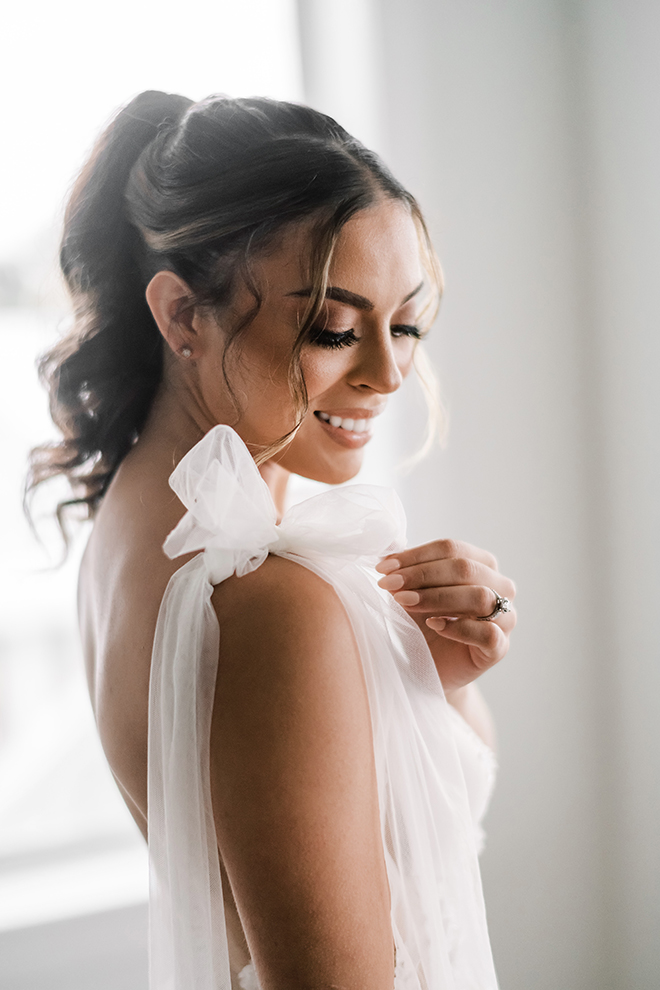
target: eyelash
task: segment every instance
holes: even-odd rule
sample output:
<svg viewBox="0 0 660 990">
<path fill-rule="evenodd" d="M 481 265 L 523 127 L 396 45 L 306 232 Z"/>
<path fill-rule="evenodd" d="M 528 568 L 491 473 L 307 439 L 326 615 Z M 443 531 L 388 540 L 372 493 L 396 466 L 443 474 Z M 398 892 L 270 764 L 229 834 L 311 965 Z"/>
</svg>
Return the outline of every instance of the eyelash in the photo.
<svg viewBox="0 0 660 990">
<path fill-rule="evenodd" d="M 341 333 L 336 333 L 320 327 L 311 327 L 310 332 L 310 342 L 315 345 L 329 349 L 338 349 L 352 345 L 359 340 L 352 329 Z M 393 325 L 390 330 L 395 338 L 408 337 L 419 340 L 423 337 L 422 331 L 417 326 L 409 325 Z"/>
</svg>

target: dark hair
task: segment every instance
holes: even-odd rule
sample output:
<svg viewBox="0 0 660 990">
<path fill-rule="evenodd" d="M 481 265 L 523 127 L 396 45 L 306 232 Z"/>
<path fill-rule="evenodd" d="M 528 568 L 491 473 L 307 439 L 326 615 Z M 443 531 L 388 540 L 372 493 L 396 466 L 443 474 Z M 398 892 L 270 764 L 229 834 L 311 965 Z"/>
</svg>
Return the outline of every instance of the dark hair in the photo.
<svg viewBox="0 0 660 990">
<path fill-rule="evenodd" d="M 221 307 L 229 303 L 240 276 L 255 296 L 255 307 L 237 330 L 247 325 L 260 306 L 259 290 L 250 276 L 250 259 L 266 248 L 286 225 L 308 219 L 315 221 L 310 262 L 314 291 L 292 356 L 290 379 L 301 410 L 306 409 L 306 396 L 298 359 L 307 332 L 323 306 L 328 269 L 335 241 L 348 219 L 383 196 L 407 203 L 418 225 L 433 275 L 435 270 L 428 236 L 416 200 L 394 179 L 383 163 L 332 119 L 307 107 L 261 98 L 237 99 L 215 96 L 195 104 L 184 97 L 149 91 L 141 94 L 119 111 L 101 136 L 75 184 L 65 214 L 60 263 L 74 306 L 74 328 L 41 359 L 38 370 L 49 392 L 51 415 L 63 439 L 32 451 L 27 490 L 60 473 L 69 479 L 75 497 L 59 506 L 58 519 L 66 506 L 80 504 L 94 512 L 117 468 L 143 428 L 162 376 L 163 341 L 145 299 L 145 287 L 156 272 L 165 268 L 179 275 L 192 290 L 195 304 Z"/>
</svg>

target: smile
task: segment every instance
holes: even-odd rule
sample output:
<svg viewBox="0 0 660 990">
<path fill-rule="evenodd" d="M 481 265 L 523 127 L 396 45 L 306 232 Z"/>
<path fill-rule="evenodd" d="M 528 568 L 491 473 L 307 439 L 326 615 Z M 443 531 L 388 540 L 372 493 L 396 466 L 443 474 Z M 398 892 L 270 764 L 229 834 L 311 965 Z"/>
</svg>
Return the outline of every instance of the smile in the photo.
<svg viewBox="0 0 660 990">
<path fill-rule="evenodd" d="M 367 432 L 369 424 L 367 419 L 359 419 L 343 418 L 323 412 L 317 412 L 318 418 L 336 428 L 342 429 L 349 432 L 362 433 Z"/>
<path fill-rule="evenodd" d="M 342 446 L 355 449 L 364 446 L 372 438 L 371 425 L 371 420 L 384 411 L 384 405 L 376 409 L 352 409 L 341 410 L 337 412 L 315 411 L 314 414 L 327 435 Z"/>
</svg>

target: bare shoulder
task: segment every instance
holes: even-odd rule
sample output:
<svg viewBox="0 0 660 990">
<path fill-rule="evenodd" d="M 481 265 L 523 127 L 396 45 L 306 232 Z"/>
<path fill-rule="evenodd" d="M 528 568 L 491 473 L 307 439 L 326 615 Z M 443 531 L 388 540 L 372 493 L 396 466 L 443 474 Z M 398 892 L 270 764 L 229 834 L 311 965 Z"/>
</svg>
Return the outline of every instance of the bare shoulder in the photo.
<svg viewBox="0 0 660 990">
<path fill-rule="evenodd" d="M 262 566 L 249 574 L 239 578 L 234 575 L 216 588 L 212 599 L 222 630 L 233 630 L 238 634 L 251 634 L 258 638 L 267 635 L 278 643 L 284 638 L 301 642 L 307 637 L 330 634 L 333 639 L 352 637 L 349 619 L 335 589 L 320 577 L 302 565 L 290 560 L 276 556 L 269 556 Z"/>
<path fill-rule="evenodd" d="M 348 616 L 334 589 L 314 573 L 292 561 L 271 557 L 255 573 L 230 579 L 216 589 L 213 598 L 220 624 L 220 647 L 211 746 L 211 777 L 217 840 L 260 977 L 267 986 L 344 986 L 378 990 L 392 983 L 392 945 L 388 889 L 380 833 L 378 798 L 368 698 L 357 645 Z"/>
<path fill-rule="evenodd" d="M 272 718 L 275 704 L 292 715 L 294 707 L 300 706 L 296 716 L 300 745 L 307 746 L 306 732 L 315 733 L 325 721 L 344 722 L 343 731 L 368 745 L 368 703 L 358 648 L 348 616 L 334 588 L 313 572 L 296 562 L 271 556 L 254 572 L 239 578 L 234 576 L 216 588 L 212 598 L 220 626 L 220 646 L 217 701 L 226 720 L 236 713 L 243 723 L 253 718 L 255 723 L 250 738 L 257 746 Z M 290 746 L 296 746 L 296 736 L 290 736 Z"/>
</svg>

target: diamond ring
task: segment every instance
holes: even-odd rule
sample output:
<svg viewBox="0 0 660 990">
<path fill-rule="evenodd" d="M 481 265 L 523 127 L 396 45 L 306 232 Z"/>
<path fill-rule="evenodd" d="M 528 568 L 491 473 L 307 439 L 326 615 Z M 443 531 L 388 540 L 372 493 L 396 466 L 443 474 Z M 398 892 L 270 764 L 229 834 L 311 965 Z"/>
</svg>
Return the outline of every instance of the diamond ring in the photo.
<svg viewBox="0 0 660 990">
<path fill-rule="evenodd" d="M 499 595 L 492 587 L 491 590 L 495 597 L 495 605 L 493 610 L 488 616 L 476 617 L 480 621 L 492 621 L 501 613 L 510 612 L 512 608 L 510 600 L 507 598 Z"/>
</svg>

